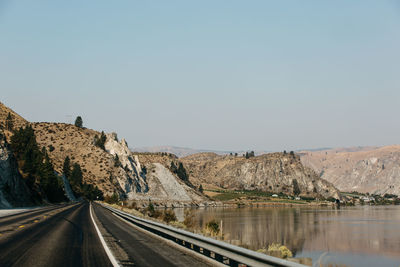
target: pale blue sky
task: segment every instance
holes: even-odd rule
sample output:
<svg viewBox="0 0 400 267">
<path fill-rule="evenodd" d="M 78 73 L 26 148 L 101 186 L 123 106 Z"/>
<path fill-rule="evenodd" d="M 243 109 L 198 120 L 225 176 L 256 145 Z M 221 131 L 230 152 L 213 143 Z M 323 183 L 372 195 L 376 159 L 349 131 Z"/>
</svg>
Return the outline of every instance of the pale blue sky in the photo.
<svg viewBox="0 0 400 267">
<path fill-rule="evenodd" d="M 66 115 L 82 116 L 86 127 L 98 130 L 113 131 L 126 138 L 131 147 L 163 145 L 171 145 L 220 150 L 275 150 L 326 147 L 399 144 L 400 135 L 400 1 L 369 0 L 349 1 L 265 1 L 74 1 L 0 1 L 0 100 L 31 121 L 48 121 L 67 122 L 72 120 Z"/>
</svg>

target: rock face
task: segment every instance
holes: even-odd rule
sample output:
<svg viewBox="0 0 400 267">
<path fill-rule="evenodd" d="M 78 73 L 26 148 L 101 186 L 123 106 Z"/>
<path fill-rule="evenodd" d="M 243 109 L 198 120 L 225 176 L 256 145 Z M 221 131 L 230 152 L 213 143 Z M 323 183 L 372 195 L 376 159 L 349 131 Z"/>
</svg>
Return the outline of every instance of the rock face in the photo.
<svg viewBox="0 0 400 267">
<path fill-rule="evenodd" d="M 138 159 L 134 159 L 131 152 L 128 147 L 127 142 L 123 138 L 119 143 L 116 133 L 106 134 L 107 138 L 105 145 L 105 150 L 119 160 L 120 164 L 119 168 L 123 168 L 126 174 L 117 177 L 119 184 L 123 189 L 125 193 L 130 199 L 134 198 L 135 193 L 146 193 L 148 190 L 148 186 L 146 180 L 145 173 L 142 172 L 142 169 Z"/>
<path fill-rule="evenodd" d="M 301 154 L 301 159 L 304 164 L 314 169 L 323 178 L 335 185 L 339 190 L 350 192 L 355 191 L 365 193 L 382 194 L 386 193 L 400 195 L 400 145 L 395 146 L 389 146 L 378 148 L 371 147 L 360 150 L 342 149 L 334 149 L 316 152 L 304 151 Z"/>
<path fill-rule="evenodd" d="M 222 156 L 212 153 L 202 153 L 193 155 L 180 159 L 184 164 L 185 168 L 189 171 L 191 182 L 197 185 L 202 184 L 211 187 L 216 187 L 233 190 L 256 190 L 291 194 L 300 193 L 300 195 L 305 195 L 317 197 L 321 196 L 326 198 L 331 197 L 339 198 L 339 192 L 332 184 L 322 179 L 311 169 L 303 166 L 300 160 L 299 156 L 280 153 L 272 153 L 246 159 L 244 157 L 226 156 Z"/>
<path fill-rule="evenodd" d="M 5 142 L 2 139 L 0 142 L 0 208 L 9 208 L 17 206 L 30 206 L 34 204 L 31 198 L 31 193 L 20 174 L 18 170 L 18 166 L 16 161 L 14 157 L 7 147 Z"/>
<path fill-rule="evenodd" d="M 136 194 L 135 197 L 136 200 L 148 201 L 150 199 L 155 202 L 174 205 L 201 204 L 208 201 L 206 197 L 192 187 L 187 183 L 178 178 L 176 174 L 172 173 L 169 168 L 171 161 L 177 162 L 177 158 L 175 155 L 166 153 L 134 153 L 136 159 L 141 161 L 146 170 L 146 179 L 148 183 L 149 191 L 144 194 Z"/>
<path fill-rule="evenodd" d="M 15 127 L 24 126 L 29 123 L 34 129 L 38 146 L 45 149 L 57 173 L 62 176 L 64 159 L 68 156 L 72 164 L 78 163 L 82 170 L 83 182 L 97 186 L 106 196 L 116 193 L 123 199 L 140 200 L 154 200 L 170 204 L 200 202 L 207 200 L 204 196 L 182 181 L 163 164 L 170 164 L 168 156 L 175 157 L 171 155 L 164 157 L 155 157 L 161 161 L 152 161 L 144 157 L 145 163 L 141 164 L 138 155 L 134 155 L 129 149 L 126 140 L 118 141 L 117 135 L 113 133 L 106 135 L 104 149 L 96 145 L 95 139 L 102 135 L 97 131 L 85 128 L 80 128 L 70 124 L 41 122 L 28 122 L 12 110 L 0 103 L 0 128 L 4 127 L 6 118 L 10 112 Z M 25 201 L 22 195 L 15 196 L 3 194 L 9 188 L 4 186 L 3 180 L 9 182 L 11 188 L 17 192 L 24 192 L 23 188 L 24 184 L 19 182 L 16 162 L 7 161 L 6 155 L 11 153 L 2 151 L 1 173 L 0 190 L 0 199 L 4 206 L 19 205 Z M 67 195 L 70 200 L 75 199 L 65 177 L 63 179 Z M 13 134 L 7 131 L 8 138 Z"/>
</svg>

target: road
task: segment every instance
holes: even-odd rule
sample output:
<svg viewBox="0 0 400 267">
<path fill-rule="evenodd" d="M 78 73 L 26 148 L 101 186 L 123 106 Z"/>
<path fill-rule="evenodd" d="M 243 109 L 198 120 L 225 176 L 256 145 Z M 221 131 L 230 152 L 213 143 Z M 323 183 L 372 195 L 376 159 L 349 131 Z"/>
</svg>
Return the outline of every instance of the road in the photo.
<svg viewBox="0 0 400 267">
<path fill-rule="evenodd" d="M 112 266 L 98 235 L 90 215 L 90 205 L 87 201 L 81 203 L 49 207 L 0 218 L 0 266 L 27 266 L 31 267 L 42 266 Z M 138 230 L 115 216 L 109 211 L 97 204 L 92 204 L 93 216 L 100 231 L 112 253 L 121 266 L 209 266 L 179 249 L 169 246 L 166 242 Z"/>
<path fill-rule="evenodd" d="M 0 266 L 27 266 L 31 267 L 38 266 L 112 266 L 101 243 L 90 218 L 89 209 L 89 203 L 83 202 L 75 205 L 64 206 L 49 210 L 47 209 L 32 214 L 28 213 L 8 217 L 8 221 L 1 221 L 0 232 Z"/>
<path fill-rule="evenodd" d="M 162 241 L 138 230 L 115 216 L 109 211 L 97 204 L 93 204 L 94 212 L 107 233 L 102 232 L 104 236 L 111 235 L 118 246 L 112 248 L 114 254 L 120 254 L 117 250 L 123 250 L 126 254 L 124 259 L 118 259 L 121 265 L 130 266 L 161 266 L 165 267 L 172 266 L 209 266 L 195 258 L 180 250 L 170 246 L 164 241 Z M 111 239 L 109 243 L 112 243 Z"/>
</svg>

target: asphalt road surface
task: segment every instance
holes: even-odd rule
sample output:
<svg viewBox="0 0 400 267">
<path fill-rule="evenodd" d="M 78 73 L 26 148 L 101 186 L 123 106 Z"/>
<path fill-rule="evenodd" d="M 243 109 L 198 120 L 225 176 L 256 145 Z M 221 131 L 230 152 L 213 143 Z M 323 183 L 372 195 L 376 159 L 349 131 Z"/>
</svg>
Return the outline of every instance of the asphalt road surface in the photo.
<svg viewBox="0 0 400 267">
<path fill-rule="evenodd" d="M 138 230 L 115 216 L 109 211 L 97 204 L 93 204 L 94 211 L 98 219 L 106 231 L 114 238 L 117 243 L 119 248 L 126 252 L 128 258 L 123 261 L 117 258 L 121 265 L 132 266 L 160 266 L 164 267 L 173 266 L 186 266 L 193 267 L 210 266 L 180 250 L 170 246 L 164 241 L 162 241 Z M 114 249 L 114 254 L 118 254 Z"/>
<path fill-rule="evenodd" d="M 67 206 L 62 206 L 57 209 L 53 209 L 50 211 L 47 209 L 32 213 L 26 213 L 14 216 L 9 216 L 1 221 L 0 232 L 0 266 L 27 266 L 31 267 L 40 266 L 112 266 L 106 254 L 94 227 L 89 212 L 89 203 L 83 202 L 78 204 Z"/>
<path fill-rule="evenodd" d="M 112 265 L 101 242 L 90 216 L 90 205 L 87 201 L 73 204 L 53 206 L 0 218 L 0 266 L 27 266 L 31 267 L 42 266 L 94 266 L 99 267 Z M 109 211 L 97 204 L 93 204 L 93 214 L 96 222 L 108 246 L 121 266 L 160 266 L 164 267 L 173 266 L 209 266 L 179 249 L 169 246 L 166 242 L 140 231 L 118 218 Z"/>
</svg>

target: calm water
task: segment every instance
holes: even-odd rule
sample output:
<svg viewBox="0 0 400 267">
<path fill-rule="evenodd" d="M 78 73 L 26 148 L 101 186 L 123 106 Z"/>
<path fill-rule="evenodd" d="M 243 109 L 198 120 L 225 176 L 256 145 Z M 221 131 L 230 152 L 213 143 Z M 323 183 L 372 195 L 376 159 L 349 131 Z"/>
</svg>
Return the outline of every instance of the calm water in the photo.
<svg viewBox="0 0 400 267">
<path fill-rule="evenodd" d="M 316 208 L 280 208 L 276 207 L 230 208 L 209 208 L 196 210 L 196 220 L 199 227 L 203 227 L 205 223 L 214 218 L 218 221 L 223 221 L 223 227 L 224 241 L 230 243 L 247 247 L 256 250 L 272 243 L 284 244 L 294 253 L 295 257 L 309 257 L 313 259 L 314 266 L 320 266 L 320 264 L 345 264 L 349 266 L 391 266 L 400 267 L 400 206 L 360 206 L 341 208 L 340 210 L 322 207 Z M 177 211 L 178 215 L 183 216 L 182 212 Z"/>
</svg>

